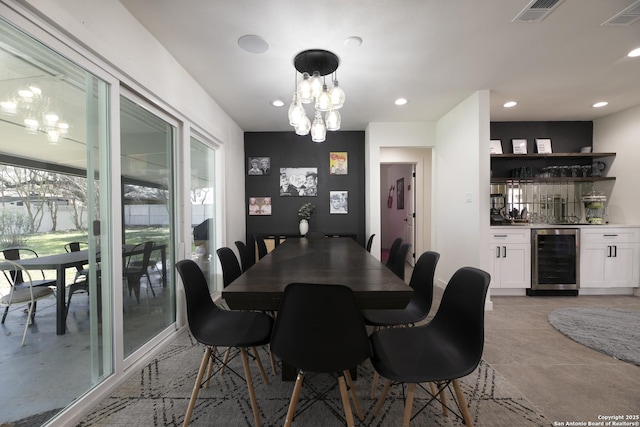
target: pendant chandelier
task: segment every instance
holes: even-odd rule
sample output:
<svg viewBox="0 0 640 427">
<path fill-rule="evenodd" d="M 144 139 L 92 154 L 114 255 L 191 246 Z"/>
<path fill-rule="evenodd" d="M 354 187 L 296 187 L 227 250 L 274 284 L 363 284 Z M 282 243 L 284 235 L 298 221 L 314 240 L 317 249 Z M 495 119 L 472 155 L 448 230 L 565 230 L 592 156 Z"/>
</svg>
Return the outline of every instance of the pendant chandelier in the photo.
<svg viewBox="0 0 640 427">
<path fill-rule="evenodd" d="M 294 59 L 294 66 L 296 70 L 295 89 L 288 113 L 289 122 L 294 128 L 297 135 L 311 135 L 313 142 L 325 142 L 326 132 L 340 129 L 341 116 L 339 110 L 343 106 L 345 98 L 344 91 L 339 87 L 336 72 L 339 65 L 339 59 L 334 53 L 324 50 L 314 49 L 300 52 Z M 303 104 L 314 104 L 313 122 L 310 120 Z M 301 74 L 301 80 L 298 84 L 298 73 Z M 326 75 L 331 75 L 328 85 Z"/>
</svg>

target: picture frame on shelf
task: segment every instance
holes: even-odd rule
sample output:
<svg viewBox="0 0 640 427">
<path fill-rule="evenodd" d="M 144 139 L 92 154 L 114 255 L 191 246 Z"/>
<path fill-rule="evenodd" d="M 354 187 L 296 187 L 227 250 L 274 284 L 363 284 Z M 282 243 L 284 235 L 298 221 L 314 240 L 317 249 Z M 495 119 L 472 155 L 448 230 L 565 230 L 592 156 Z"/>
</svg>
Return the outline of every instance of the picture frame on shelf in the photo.
<svg viewBox="0 0 640 427">
<path fill-rule="evenodd" d="M 501 140 L 490 140 L 490 154 L 503 154 Z"/>
<path fill-rule="evenodd" d="M 535 139 L 536 143 L 537 151 L 540 154 L 552 154 L 552 150 L 551 139 Z"/>
<path fill-rule="evenodd" d="M 527 140 L 525 139 L 512 139 L 512 143 L 513 151 L 514 154 L 527 154 Z"/>
</svg>

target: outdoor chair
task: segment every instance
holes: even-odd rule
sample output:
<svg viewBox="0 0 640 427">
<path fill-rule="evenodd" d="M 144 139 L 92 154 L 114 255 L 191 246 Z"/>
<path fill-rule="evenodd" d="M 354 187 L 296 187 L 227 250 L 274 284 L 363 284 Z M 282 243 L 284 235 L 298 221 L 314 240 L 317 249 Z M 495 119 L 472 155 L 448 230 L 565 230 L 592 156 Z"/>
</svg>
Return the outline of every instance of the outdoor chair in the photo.
<svg viewBox="0 0 640 427">
<path fill-rule="evenodd" d="M 126 259 L 124 271 L 124 275 L 127 280 L 128 288 L 130 297 L 133 290 L 138 304 L 140 303 L 140 282 L 142 277 L 146 277 L 148 285 L 147 292 L 151 290 L 153 297 L 156 296 L 149 273 L 151 253 L 155 245 L 153 241 L 148 241 L 137 245 L 127 252 L 123 250 L 123 253 Z"/>
<path fill-rule="evenodd" d="M 28 311 L 21 346 L 25 345 L 28 327 L 33 323 L 35 315 L 37 300 L 47 297 L 54 294 L 53 289 L 45 286 L 34 287 L 30 272 L 14 261 L 2 260 L 0 263 L 0 267 L 9 285 L 8 292 L 4 294 L 0 295 L 0 305 L 5 306 L 5 310 L 1 322 L 3 325 L 11 305 L 15 304 L 28 303 Z M 15 281 L 18 277 L 22 278 L 20 282 Z"/>
</svg>

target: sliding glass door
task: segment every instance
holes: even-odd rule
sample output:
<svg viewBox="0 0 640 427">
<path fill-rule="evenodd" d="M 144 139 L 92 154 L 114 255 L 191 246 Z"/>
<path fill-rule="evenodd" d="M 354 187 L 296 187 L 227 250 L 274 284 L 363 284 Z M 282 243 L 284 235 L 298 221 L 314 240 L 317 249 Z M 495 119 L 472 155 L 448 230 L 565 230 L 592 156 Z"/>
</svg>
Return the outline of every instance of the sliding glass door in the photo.
<svg viewBox="0 0 640 427">
<path fill-rule="evenodd" d="M 28 326 L 25 345 L 21 346 L 22 333 L 28 320 L 25 311 L 27 303 L 8 305 L 1 327 L 0 363 L 2 373 L 0 424 L 21 420 L 37 414 L 43 421 L 59 412 L 113 373 L 112 313 L 109 224 L 109 180 L 105 172 L 110 169 L 108 124 L 109 84 L 0 19 L 0 258 L 31 257 L 51 259 L 49 267 L 31 272 L 34 279 L 43 277 L 56 282 L 56 295 L 38 301 L 32 325 Z M 62 264 L 69 251 L 79 247 L 82 252 L 82 262 L 70 266 Z M 8 278 L 0 273 L 0 294 L 7 295 Z M 57 273 L 54 264 L 65 268 L 62 274 Z"/>
<path fill-rule="evenodd" d="M 123 244 L 122 251 L 123 262 L 122 281 L 123 331 L 124 358 L 129 356 L 152 338 L 175 322 L 175 308 L 174 285 L 170 264 L 174 231 L 173 153 L 176 134 L 176 127 L 160 116 L 161 112 L 152 113 L 142 100 L 133 100 L 123 96 L 120 98 L 121 122 L 121 162 Z"/>
</svg>

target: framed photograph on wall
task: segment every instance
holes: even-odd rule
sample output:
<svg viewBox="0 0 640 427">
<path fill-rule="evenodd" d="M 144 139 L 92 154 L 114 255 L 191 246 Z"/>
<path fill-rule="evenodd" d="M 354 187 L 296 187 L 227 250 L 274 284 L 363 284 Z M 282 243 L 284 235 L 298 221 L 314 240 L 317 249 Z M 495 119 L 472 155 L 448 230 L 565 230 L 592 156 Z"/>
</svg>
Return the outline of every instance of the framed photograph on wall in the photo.
<svg viewBox="0 0 640 427">
<path fill-rule="evenodd" d="M 305 167 L 289 167 L 285 168 L 280 168 L 280 196 L 317 196 L 318 192 L 318 175 L 317 168 Z"/>
<path fill-rule="evenodd" d="M 330 175 L 348 175 L 348 152 L 330 152 Z"/>
<path fill-rule="evenodd" d="M 271 197 L 249 197 L 249 203 L 248 207 L 249 215 L 254 216 L 254 215 L 267 216 L 271 216 Z"/>
<path fill-rule="evenodd" d="M 490 140 L 490 154 L 503 154 L 502 146 L 501 144 L 501 140 Z"/>
<path fill-rule="evenodd" d="M 516 154 L 527 154 L 527 140 L 525 139 L 512 139 L 513 153 Z"/>
<path fill-rule="evenodd" d="M 348 214 L 348 191 L 330 191 L 330 214 Z"/>
<path fill-rule="evenodd" d="M 259 157 L 248 157 L 248 166 L 247 175 L 270 175 L 270 157 L 261 156 Z"/>
<path fill-rule="evenodd" d="M 404 178 L 401 178 L 397 180 L 396 185 L 396 202 L 397 210 L 403 210 L 404 208 Z"/>
<path fill-rule="evenodd" d="M 552 152 L 551 139 L 537 139 L 535 140 L 536 142 L 537 152 L 541 154 L 551 154 Z"/>
</svg>

